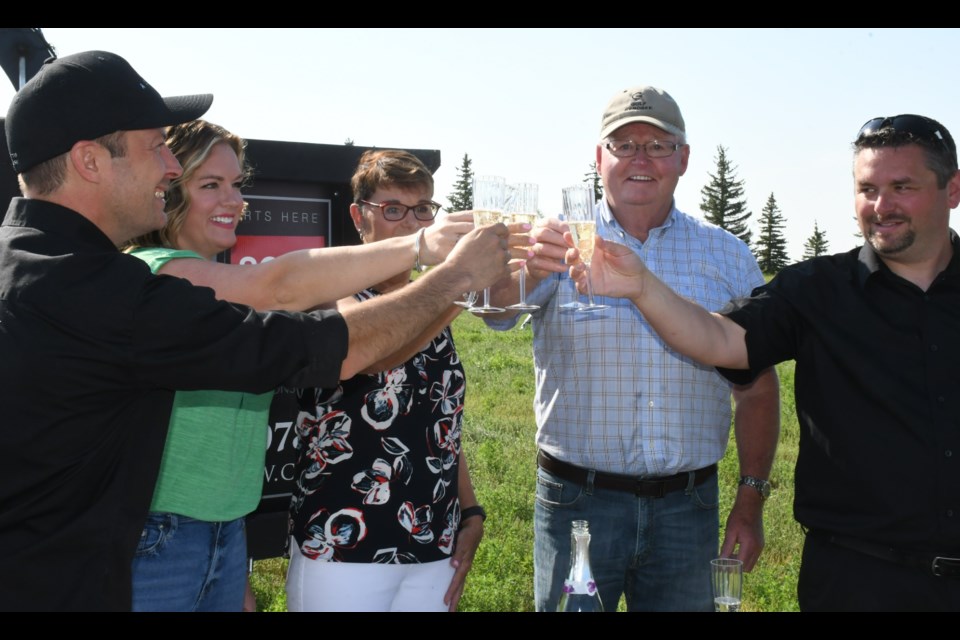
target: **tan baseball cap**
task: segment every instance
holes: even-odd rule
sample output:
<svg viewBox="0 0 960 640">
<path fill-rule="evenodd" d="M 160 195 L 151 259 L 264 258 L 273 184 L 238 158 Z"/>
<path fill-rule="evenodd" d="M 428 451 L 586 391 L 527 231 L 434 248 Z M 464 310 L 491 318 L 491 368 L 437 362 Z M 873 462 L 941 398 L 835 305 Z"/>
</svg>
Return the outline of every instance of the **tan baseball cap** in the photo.
<svg viewBox="0 0 960 640">
<path fill-rule="evenodd" d="M 677 136 L 685 136 L 685 124 L 678 105 L 670 95 L 663 90 L 650 86 L 636 86 L 624 90 L 613 97 L 605 109 L 601 123 L 600 139 L 605 138 L 623 125 L 635 122 L 646 122 Z"/>
</svg>

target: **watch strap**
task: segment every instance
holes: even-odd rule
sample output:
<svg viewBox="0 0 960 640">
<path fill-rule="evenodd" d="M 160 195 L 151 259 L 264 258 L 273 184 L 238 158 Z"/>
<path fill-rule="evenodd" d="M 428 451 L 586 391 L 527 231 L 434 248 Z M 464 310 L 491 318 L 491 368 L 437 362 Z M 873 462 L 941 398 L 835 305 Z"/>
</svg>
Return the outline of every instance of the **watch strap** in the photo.
<svg viewBox="0 0 960 640">
<path fill-rule="evenodd" d="M 483 507 L 478 504 L 461 510 L 461 515 L 460 519 L 461 525 L 466 519 L 477 516 L 481 517 L 482 521 L 485 521 L 487 517 L 486 513 Z"/>
</svg>

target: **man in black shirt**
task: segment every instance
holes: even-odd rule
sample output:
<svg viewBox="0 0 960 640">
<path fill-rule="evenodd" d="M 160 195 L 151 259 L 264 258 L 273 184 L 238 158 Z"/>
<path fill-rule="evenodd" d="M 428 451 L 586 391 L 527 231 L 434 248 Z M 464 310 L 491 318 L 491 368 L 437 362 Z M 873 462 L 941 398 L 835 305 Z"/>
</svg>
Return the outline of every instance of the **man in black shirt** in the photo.
<svg viewBox="0 0 960 640">
<path fill-rule="evenodd" d="M 0 231 L 0 440 L 0 610 L 117 610 L 130 608 L 130 566 L 154 487 L 175 390 L 216 389 L 262 393 L 279 386 L 333 386 L 415 339 L 463 291 L 482 288 L 508 274 L 505 226 L 472 231 L 439 266 L 403 290 L 344 313 L 262 313 L 216 300 L 211 289 L 195 287 L 180 278 L 152 275 L 143 261 L 116 250 L 123 241 L 164 226 L 164 192 L 182 170 L 164 143 L 164 127 L 200 117 L 213 101 L 210 95 L 163 98 L 122 59 L 108 52 L 92 51 L 50 61 L 14 96 L 5 123 L 9 152 L 26 198 L 13 198 Z"/>
<path fill-rule="evenodd" d="M 954 389 L 960 374 L 960 242 L 949 226 L 950 211 L 960 204 L 960 182 L 955 141 L 943 125 L 920 115 L 904 115 L 868 120 L 853 143 L 857 217 L 866 242 L 862 248 L 843 254 L 816 258 L 784 269 L 774 280 L 715 315 L 676 296 L 623 247 L 600 241 L 592 263 L 594 293 L 629 297 L 671 347 L 702 362 L 718 366 L 730 380 L 740 381 L 777 362 L 796 359 L 795 390 L 801 437 L 795 480 L 795 516 L 807 532 L 797 592 L 802 610 L 960 610 L 960 395 Z M 582 267 L 571 268 L 583 285 Z"/>
</svg>

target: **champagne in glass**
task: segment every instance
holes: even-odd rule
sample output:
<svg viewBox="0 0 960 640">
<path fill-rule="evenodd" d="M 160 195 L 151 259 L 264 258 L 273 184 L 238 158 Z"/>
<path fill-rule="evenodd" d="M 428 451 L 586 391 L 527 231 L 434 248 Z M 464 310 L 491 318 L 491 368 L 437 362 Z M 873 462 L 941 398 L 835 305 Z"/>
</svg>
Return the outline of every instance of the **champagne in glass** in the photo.
<svg viewBox="0 0 960 640">
<path fill-rule="evenodd" d="M 478 227 L 488 226 L 501 222 L 506 195 L 506 186 L 504 178 L 496 176 L 479 176 L 474 178 L 473 189 L 473 196 L 474 224 Z M 483 290 L 483 306 L 474 306 L 467 308 L 471 312 L 478 315 L 504 312 L 504 308 L 492 306 L 490 302 L 490 292 L 489 287 Z"/>
<path fill-rule="evenodd" d="M 609 305 L 595 303 L 590 282 L 590 262 L 592 258 L 594 249 L 594 240 L 596 233 L 596 219 L 594 209 L 594 192 L 591 186 L 584 184 L 579 184 L 563 189 L 563 197 L 564 217 L 587 271 L 588 304 L 576 303 L 565 305 L 578 311 L 596 311 L 609 308 Z"/>
<path fill-rule="evenodd" d="M 743 565 L 741 560 L 733 558 L 718 558 L 711 561 L 711 580 L 716 612 L 738 612 L 741 606 Z"/>
<path fill-rule="evenodd" d="M 538 206 L 538 185 L 530 183 L 522 183 L 508 186 L 507 212 L 504 216 L 504 222 L 508 224 L 524 223 L 534 225 L 539 217 L 537 212 Z M 531 304 L 526 301 L 526 267 L 525 261 L 519 272 L 519 290 L 520 299 L 518 303 L 507 306 L 507 309 L 522 311 L 533 311 L 539 309 L 539 305 Z"/>
</svg>

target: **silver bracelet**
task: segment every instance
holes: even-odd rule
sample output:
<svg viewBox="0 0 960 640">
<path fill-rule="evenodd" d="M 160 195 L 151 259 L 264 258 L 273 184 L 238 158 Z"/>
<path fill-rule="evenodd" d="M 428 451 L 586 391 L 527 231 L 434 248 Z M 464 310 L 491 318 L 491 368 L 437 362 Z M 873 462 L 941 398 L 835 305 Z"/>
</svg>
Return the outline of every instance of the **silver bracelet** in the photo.
<svg viewBox="0 0 960 640">
<path fill-rule="evenodd" d="M 425 233 L 425 227 L 421 227 L 417 233 L 414 246 L 416 257 L 415 265 L 414 267 L 416 271 L 421 272 L 425 271 L 426 267 L 421 264 L 421 242 Z"/>
</svg>

